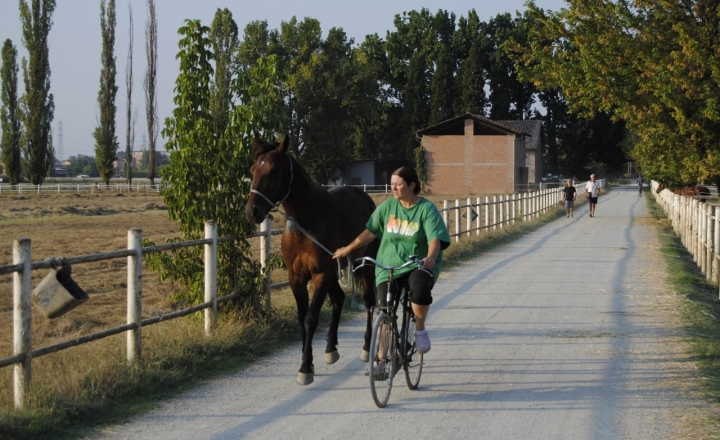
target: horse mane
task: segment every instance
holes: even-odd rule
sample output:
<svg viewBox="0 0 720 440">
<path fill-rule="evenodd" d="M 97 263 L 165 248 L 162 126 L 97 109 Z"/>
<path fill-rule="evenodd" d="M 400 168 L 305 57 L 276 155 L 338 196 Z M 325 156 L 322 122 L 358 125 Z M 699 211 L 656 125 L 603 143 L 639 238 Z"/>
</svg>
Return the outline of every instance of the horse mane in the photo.
<svg viewBox="0 0 720 440">
<path fill-rule="evenodd" d="M 280 142 L 269 142 L 263 141 L 256 137 L 252 145 L 252 150 L 255 160 L 262 154 L 266 153 L 272 150 L 276 149 Z"/>
</svg>

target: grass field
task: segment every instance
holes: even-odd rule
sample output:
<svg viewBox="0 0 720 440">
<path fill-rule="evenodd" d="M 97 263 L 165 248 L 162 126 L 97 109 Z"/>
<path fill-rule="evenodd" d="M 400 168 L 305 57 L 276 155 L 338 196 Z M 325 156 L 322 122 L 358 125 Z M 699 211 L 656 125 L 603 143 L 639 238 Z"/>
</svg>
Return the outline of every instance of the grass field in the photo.
<svg viewBox="0 0 720 440">
<path fill-rule="evenodd" d="M 119 335 L 49 355 L 33 360 L 33 379 L 27 411 L 17 412 L 13 409 L 12 368 L 0 369 L 0 438 L 78 438 L 99 424 L 117 421 L 152 407 L 159 400 L 180 392 L 200 380 L 227 371 L 236 371 L 254 360 L 298 339 L 294 300 L 288 290 L 275 290 L 271 296 L 276 314 L 264 321 L 251 320 L 243 310 L 221 315 L 218 329 L 210 339 L 203 336 L 201 314 L 157 324 L 143 329 L 143 366 L 129 369 L 125 363 L 125 335 Z M 156 195 L 107 193 L 89 194 L 0 195 L 0 265 L 12 263 L 12 241 L 20 237 L 32 239 L 32 261 L 59 256 L 74 256 L 125 249 L 128 229 L 141 228 L 144 236 L 157 243 L 178 234 L 177 225 L 169 219 L 162 199 Z M 33 347 L 38 348 L 125 323 L 126 312 L 126 263 L 125 258 L 73 266 L 73 277 L 90 295 L 89 301 L 60 318 L 47 320 L 33 308 Z M 556 207 L 542 220 L 523 223 L 464 240 L 449 249 L 445 260 L 452 264 L 513 239 L 564 212 Z M 145 269 L 143 279 L 143 319 L 174 310 L 169 297 L 183 287 L 169 282 L 159 283 L 157 275 Z M 0 276 L 0 284 L 4 295 L 0 295 L 0 358 L 12 355 L 12 276 Z M 33 286 L 37 285 L 47 271 L 33 271 Z M 286 271 L 273 272 L 273 281 L 286 280 Z M 372 196 L 378 204 L 390 196 L 382 194 Z M 329 314 L 324 311 L 321 325 L 327 325 Z M 273 240 L 274 251 L 279 252 L 279 240 Z M 450 231 L 454 230 L 454 215 L 450 215 Z M 440 204 L 444 197 L 427 197 Z M 272 228 L 281 228 L 283 223 L 276 221 Z M 253 249 L 258 250 L 259 242 L 255 238 Z"/>
</svg>

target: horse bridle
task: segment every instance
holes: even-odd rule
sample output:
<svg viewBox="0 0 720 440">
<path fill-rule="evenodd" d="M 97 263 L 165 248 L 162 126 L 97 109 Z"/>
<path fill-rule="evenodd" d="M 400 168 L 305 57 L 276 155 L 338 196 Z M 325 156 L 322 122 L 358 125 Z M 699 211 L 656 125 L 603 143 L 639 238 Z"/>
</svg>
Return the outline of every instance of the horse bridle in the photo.
<svg viewBox="0 0 720 440">
<path fill-rule="evenodd" d="M 291 157 L 286 154 L 289 160 L 290 166 L 290 181 L 288 185 L 288 190 L 285 196 L 281 200 L 276 203 L 274 203 L 266 196 L 259 191 L 252 188 L 252 181 L 251 186 L 250 192 L 258 195 L 270 204 L 271 210 L 275 210 L 280 205 L 287 199 L 291 191 L 294 177 L 293 168 L 293 162 Z"/>
</svg>

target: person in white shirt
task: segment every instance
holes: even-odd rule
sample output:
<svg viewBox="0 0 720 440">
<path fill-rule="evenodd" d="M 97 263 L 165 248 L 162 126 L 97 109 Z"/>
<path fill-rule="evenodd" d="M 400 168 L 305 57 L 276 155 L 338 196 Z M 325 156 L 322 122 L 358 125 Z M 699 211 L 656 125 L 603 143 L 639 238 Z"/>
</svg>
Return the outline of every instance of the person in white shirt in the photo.
<svg viewBox="0 0 720 440">
<path fill-rule="evenodd" d="M 600 193 L 600 186 L 599 182 L 596 182 L 594 173 L 590 175 L 590 181 L 586 182 L 585 195 L 589 201 L 590 217 L 595 217 L 595 209 L 597 202 L 598 197 Z"/>
</svg>

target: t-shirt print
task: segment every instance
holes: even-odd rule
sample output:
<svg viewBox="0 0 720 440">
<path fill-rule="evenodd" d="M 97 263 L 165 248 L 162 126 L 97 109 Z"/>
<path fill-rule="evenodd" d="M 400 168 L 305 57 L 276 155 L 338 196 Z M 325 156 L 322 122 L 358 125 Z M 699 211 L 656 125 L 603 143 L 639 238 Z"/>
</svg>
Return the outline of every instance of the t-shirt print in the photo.
<svg viewBox="0 0 720 440">
<path fill-rule="evenodd" d="M 390 215 L 386 226 L 385 230 L 392 233 L 396 233 L 404 236 L 411 237 L 417 233 L 420 228 L 418 222 L 408 222 L 408 220 L 403 220 L 397 219 L 394 215 Z"/>
</svg>

